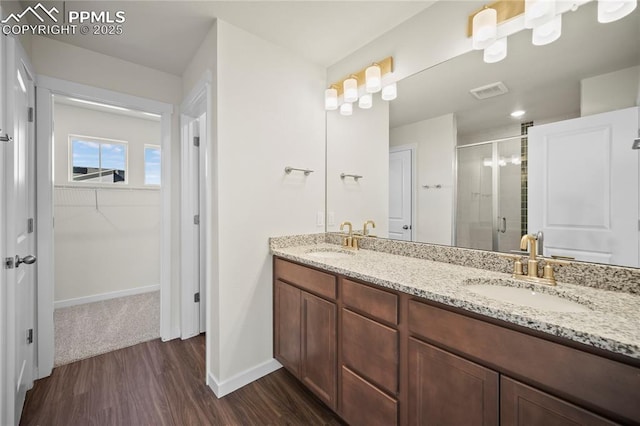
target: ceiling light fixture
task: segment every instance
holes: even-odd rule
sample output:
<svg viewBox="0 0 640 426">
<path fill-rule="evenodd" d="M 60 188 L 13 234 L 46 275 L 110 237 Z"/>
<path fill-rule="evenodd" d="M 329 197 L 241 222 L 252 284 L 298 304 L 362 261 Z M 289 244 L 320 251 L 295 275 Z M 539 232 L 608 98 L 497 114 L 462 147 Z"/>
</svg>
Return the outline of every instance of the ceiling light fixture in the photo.
<svg viewBox="0 0 640 426">
<path fill-rule="evenodd" d="M 497 0 L 469 15 L 467 35 L 472 38 L 472 48 L 476 50 L 484 50 L 483 60 L 487 63 L 499 62 L 506 57 L 506 36 L 514 34 L 526 28 L 532 28 L 532 44 L 539 46 L 549 44 L 561 37 L 562 25 L 562 14 L 568 11 L 574 11 L 580 6 L 591 1 L 598 1 L 598 22 L 605 23 L 612 22 L 628 15 L 636 9 L 639 0 L 577 0 L 569 1 L 547 0 Z"/>
<path fill-rule="evenodd" d="M 331 84 L 325 91 L 325 110 L 332 110 L 339 109 L 342 115 L 351 115 L 353 112 L 353 103 L 357 102 L 360 109 L 370 109 L 373 105 L 373 93 L 382 92 L 380 97 L 384 100 L 394 100 L 397 96 L 397 88 L 395 80 L 393 76 L 393 57 L 387 57 L 368 66 L 338 82 Z"/>
<path fill-rule="evenodd" d="M 514 118 L 519 118 L 525 115 L 526 111 L 522 110 L 516 110 L 511 113 L 510 116 Z"/>
</svg>

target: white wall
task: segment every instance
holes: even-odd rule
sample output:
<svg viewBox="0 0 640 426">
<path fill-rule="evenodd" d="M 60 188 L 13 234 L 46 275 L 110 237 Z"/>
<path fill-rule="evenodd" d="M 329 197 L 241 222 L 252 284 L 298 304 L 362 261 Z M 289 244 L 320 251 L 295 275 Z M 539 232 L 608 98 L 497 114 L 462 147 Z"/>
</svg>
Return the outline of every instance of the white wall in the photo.
<svg viewBox="0 0 640 426">
<path fill-rule="evenodd" d="M 178 201 L 180 178 L 180 151 L 179 114 L 178 107 L 182 100 L 182 82 L 180 77 L 169 74 L 109 56 L 40 36 L 32 36 L 32 61 L 37 74 L 56 78 L 168 103 L 174 105 L 171 137 L 172 141 L 172 182 L 171 191 Z M 180 313 L 180 280 L 179 269 L 180 261 L 179 218 L 180 208 L 179 203 L 174 201 L 172 211 L 171 256 L 172 260 L 171 271 L 171 330 L 176 330 L 179 325 Z"/>
<path fill-rule="evenodd" d="M 54 216 L 57 224 L 54 229 L 55 275 L 55 302 L 139 288 L 159 285 L 160 257 L 159 249 L 160 243 L 160 195 L 158 189 L 149 190 L 139 189 L 84 189 L 76 184 L 75 188 L 56 188 L 54 194 Z M 160 145 L 160 122 L 56 103 L 54 110 L 55 132 L 54 163 L 54 185 L 73 185 L 69 180 L 69 146 L 68 137 L 72 134 L 127 141 L 128 161 L 127 179 L 129 188 L 144 187 L 144 144 Z"/>
<path fill-rule="evenodd" d="M 581 116 L 589 115 L 621 109 L 640 105 L 640 66 L 635 66 L 613 72 L 581 80 Z"/>
<path fill-rule="evenodd" d="M 416 180 L 418 188 L 417 194 L 417 241 L 452 245 L 452 224 L 454 185 L 454 151 L 456 144 L 456 130 L 455 115 L 447 114 L 442 116 L 390 129 L 390 146 L 396 146 L 410 144 L 417 144 L 417 171 Z M 443 185 L 440 189 L 432 188 L 436 185 Z M 433 186 L 427 190 L 424 185 Z"/>
<path fill-rule="evenodd" d="M 324 117 L 322 93 L 324 88 L 325 70 L 293 55 L 287 51 L 219 19 L 214 27 L 215 34 L 209 34 L 184 74 L 185 94 L 208 68 L 215 77 L 215 110 L 210 124 L 214 133 L 212 179 L 215 187 L 212 224 L 213 252 L 210 260 L 215 266 L 207 301 L 210 311 L 207 352 L 208 375 L 212 376 L 214 388 L 228 389 L 232 378 L 257 368 L 273 360 L 272 309 L 272 261 L 268 246 L 268 237 L 288 234 L 322 232 L 325 228 L 316 226 L 316 213 L 324 210 Z M 284 174 L 285 166 L 311 169 L 316 171 L 306 177 L 300 173 Z"/>
<path fill-rule="evenodd" d="M 389 163 L 388 159 L 389 121 L 389 104 L 375 95 L 373 107 L 367 111 L 354 107 L 353 116 L 341 116 L 338 111 L 327 111 L 327 158 L 332 159 L 327 164 L 327 203 L 328 217 L 334 216 L 334 224 L 327 222 L 327 230 L 331 232 L 338 231 L 340 223 L 347 220 L 352 223 L 354 230 L 362 230 L 365 221 L 374 220 L 377 227 L 370 232 L 380 237 L 388 237 L 389 187 Z M 356 181 L 351 178 L 340 179 L 340 173 L 363 175 L 363 178 Z"/>
</svg>

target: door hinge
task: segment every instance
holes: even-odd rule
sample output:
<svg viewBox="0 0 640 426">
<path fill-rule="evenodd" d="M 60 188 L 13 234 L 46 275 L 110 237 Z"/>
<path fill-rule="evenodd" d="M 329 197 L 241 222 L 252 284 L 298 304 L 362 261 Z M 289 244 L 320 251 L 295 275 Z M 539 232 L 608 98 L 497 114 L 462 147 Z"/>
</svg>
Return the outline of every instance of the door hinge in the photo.
<svg viewBox="0 0 640 426">
<path fill-rule="evenodd" d="M 197 137 L 197 136 L 193 138 L 193 142 L 194 146 L 199 147 L 200 145 L 200 137 Z"/>
<path fill-rule="evenodd" d="M 33 342 L 33 329 L 29 329 L 27 332 L 27 342 L 28 344 L 32 344 Z"/>
<path fill-rule="evenodd" d="M 200 219 L 199 215 L 194 215 L 193 221 L 194 225 L 199 225 L 200 223 Z"/>
<path fill-rule="evenodd" d="M 27 222 L 27 233 L 33 233 L 34 231 L 34 220 L 33 218 L 29 218 Z"/>
<path fill-rule="evenodd" d="M 200 301 L 200 294 L 199 292 L 194 294 L 194 303 L 199 303 Z"/>
<path fill-rule="evenodd" d="M 4 263 L 5 269 L 13 269 L 14 267 L 14 261 L 15 261 L 13 257 L 6 257 Z"/>
<path fill-rule="evenodd" d="M 28 122 L 33 122 L 34 120 L 34 109 L 33 107 L 29 107 L 28 110 Z"/>
</svg>

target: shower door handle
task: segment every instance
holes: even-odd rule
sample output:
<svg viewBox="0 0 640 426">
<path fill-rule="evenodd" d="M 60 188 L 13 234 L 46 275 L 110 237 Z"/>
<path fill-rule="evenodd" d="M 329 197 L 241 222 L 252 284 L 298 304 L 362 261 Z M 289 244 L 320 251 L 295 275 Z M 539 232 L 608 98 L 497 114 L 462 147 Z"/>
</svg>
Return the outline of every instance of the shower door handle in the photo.
<svg viewBox="0 0 640 426">
<path fill-rule="evenodd" d="M 497 231 L 501 233 L 505 233 L 507 228 L 506 219 L 506 217 L 498 217 L 498 222 L 499 222 Z"/>
</svg>

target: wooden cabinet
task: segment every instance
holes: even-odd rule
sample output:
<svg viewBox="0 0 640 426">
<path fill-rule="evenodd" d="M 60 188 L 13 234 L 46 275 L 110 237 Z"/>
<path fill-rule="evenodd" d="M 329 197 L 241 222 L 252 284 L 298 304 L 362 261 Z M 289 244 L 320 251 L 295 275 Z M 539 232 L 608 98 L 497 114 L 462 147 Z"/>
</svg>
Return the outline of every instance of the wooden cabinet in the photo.
<svg viewBox="0 0 640 426">
<path fill-rule="evenodd" d="M 301 289 L 308 289 L 328 297 L 335 296 L 335 277 L 321 272 L 290 263 L 281 261 L 275 270 L 274 301 L 274 357 L 304 383 L 322 400 L 332 409 L 336 410 L 337 378 L 337 335 L 337 310 L 336 303 Z M 289 282 L 284 281 L 279 277 L 286 278 Z"/>
<path fill-rule="evenodd" d="M 613 425 L 614 423 L 574 405 L 504 376 L 501 379 L 501 424 L 511 426 L 535 426 L 539 425 L 550 426 L 563 426 L 582 425 L 586 426 L 605 425 Z"/>
<path fill-rule="evenodd" d="M 350 279 L 276 258 L 274 264 L 274 356 L 321 399 L 351 425 L 433 424 L 438 425 L 609 425 L 612 420 L 624 424 L 640 424 L 640 405 L 637 398 L 640 385 L 640 364 L 526 329 L 399 292 L 357 282 Z"/>
<path fill-rule="evenodd" d="M 454 355 L 428 344 L 412 338 L 409 344 L 409 424 L 414 425 L 432 424 L 437 425 L 497 425 L 499 421 L 499 373 Z"/>
</svg>

